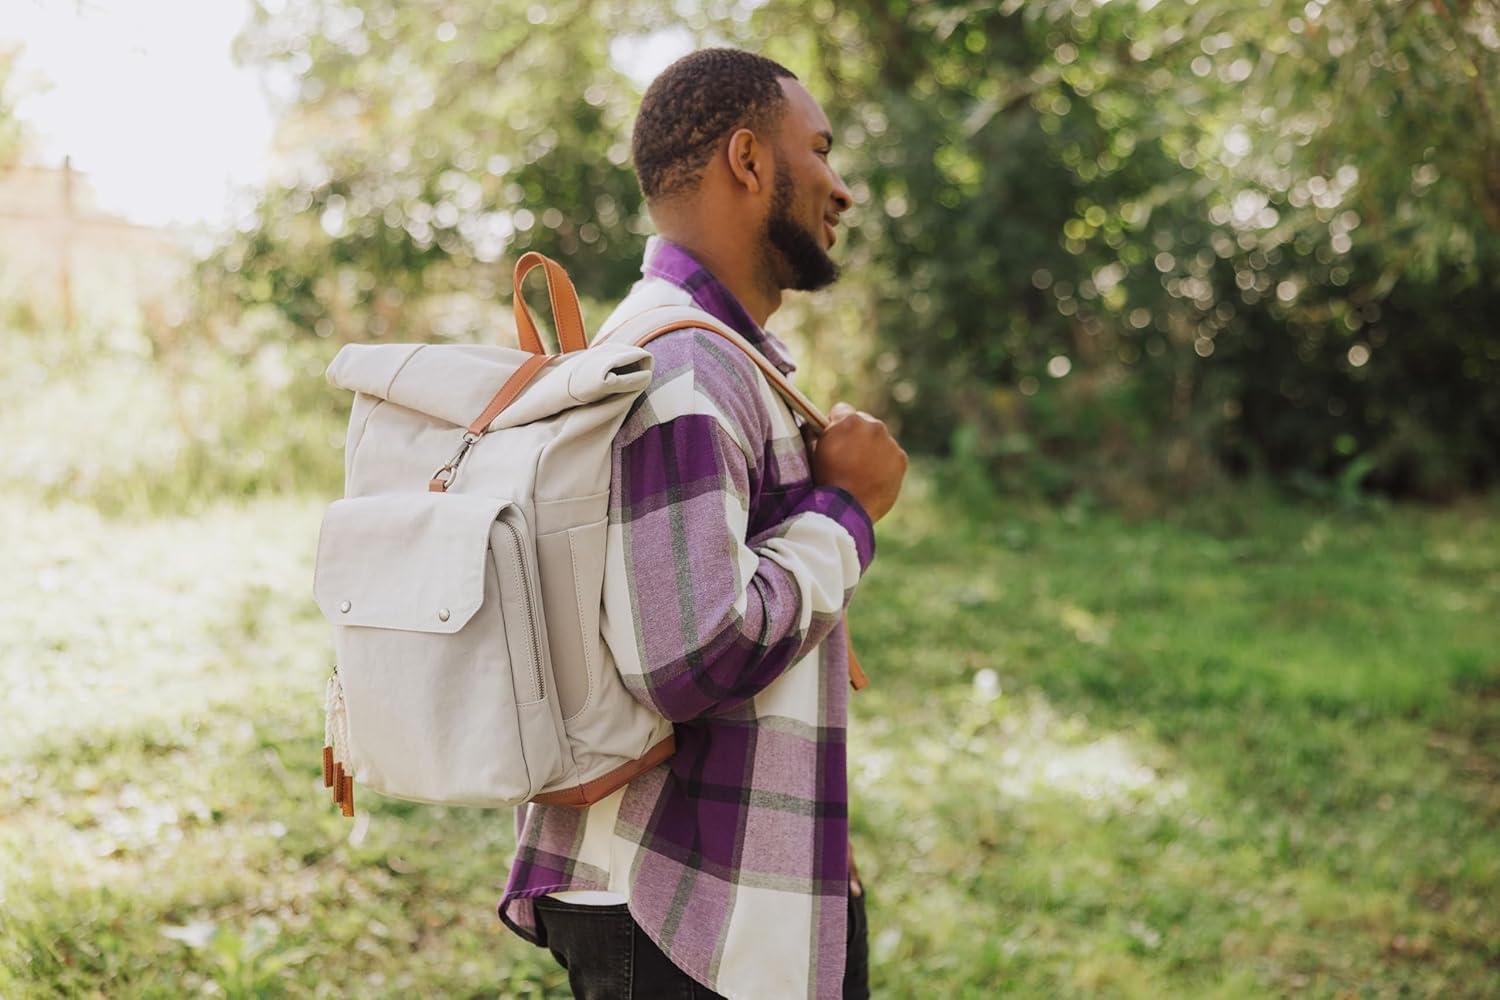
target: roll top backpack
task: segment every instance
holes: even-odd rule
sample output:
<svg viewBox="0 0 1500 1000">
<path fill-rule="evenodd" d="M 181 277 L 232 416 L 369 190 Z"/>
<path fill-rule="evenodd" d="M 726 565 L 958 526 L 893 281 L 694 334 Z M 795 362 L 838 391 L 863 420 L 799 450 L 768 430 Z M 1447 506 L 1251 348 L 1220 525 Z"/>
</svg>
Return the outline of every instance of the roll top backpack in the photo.
<svg viewBox="0 0 1500 1000">
<path fill-rule="evenodd" d="M 627 693 L 600 632 L 612 442 L 635 400 L 651 382 L 652 356 L 641 346 L 654 337 L 686 327 L 712 330 L 747 352 L 791 406 L 820 431 L 827 421 L 758 351 L 710 315 L 687 305 L 648 309 L 588 343 L 576 293 L 563 267 L 533 251 L 516 262 L 514 308 L 519 348 L 485 345 L 353 344 L 342 347 L 326 372 L 331 384 L 355 393 L 345 446 L 345 495 L 325 512 L 317 548 L 313 596 L 333 630 L 335 667 L 325 692 L 324 782 L 345 814 L 352 815 L 355 783 L 389 796 L 420 802 L 498 807 L 528 802 L 583 806 L 599 800 L 674 752 L 672 724 Z M 524 276 L 543 268 L 560 351 L 548 354 L 520 292 Z"/>
</svg>

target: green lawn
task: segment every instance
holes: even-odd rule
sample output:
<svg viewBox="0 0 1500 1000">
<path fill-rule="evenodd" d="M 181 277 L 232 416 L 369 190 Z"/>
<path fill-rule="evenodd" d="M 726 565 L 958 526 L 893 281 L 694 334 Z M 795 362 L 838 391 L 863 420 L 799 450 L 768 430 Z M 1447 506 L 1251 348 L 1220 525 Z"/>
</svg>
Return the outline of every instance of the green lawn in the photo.
<svg viewBox="0 0 1500 1000">
<path fill-rule="evenodd" d="M 914 480 L 900 510 L 881 526 L 880 554 L 855 603 L 854 632 L 873 686 L 855 698 L 851 758 L 856 849 L 870 890 L 874 989 L 884 997 L 1093 996 L 1492 996 L 1500 994 L 1500 516 L 1493 501 L 1456 510 L 1337 513 L 1246 500 L 1230 511 L 1198 503 L 1172 518 L 1131 522 L 1109 515 L 940 500 L 931 477 Z M 88 505 L 44 507 L 17 490 L 0 497 L 0 678 L 8 705 L 0 732 L 0 996 L 175 996 L 212 989 L 227 996 L 566 996 L 551 960 L 508 936 L 492 915 L 512 841 L 509 814 L 409 806 L 364 795 L 356 823 L 338 817 L 320 788 L 321 696 L 330 642 L 309 598 L 311 549 L 322 504 L 310 499 L 215 505 L 190 518 L 103 519 Z"/>
</svg>

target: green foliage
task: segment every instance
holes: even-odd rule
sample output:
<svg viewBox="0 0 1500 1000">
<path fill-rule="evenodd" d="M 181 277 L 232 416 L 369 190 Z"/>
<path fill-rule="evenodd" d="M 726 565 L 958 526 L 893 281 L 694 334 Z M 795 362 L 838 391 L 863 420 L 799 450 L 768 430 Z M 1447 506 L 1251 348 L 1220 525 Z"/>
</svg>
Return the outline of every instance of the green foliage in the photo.
<svg viewBox="0 0 1500 1000">
<path fill-rule="evenodd" d="M 869 893 L 876 996 L 1494 996 L 1500 849 L 1494 838 L 1500 765 L 1492 736 L 1500 720 L 1500 536 L 1493 506 L 1344 513 L 1247 496 L 1233 508 L 1188 504 L 1172 518 L 1141 521 L 972 495 L 954 503 L 920 464 L 901 505 L 880 527 L 879 557 L 855 599 L 852 628 L 873 685 L 853 698 L 850 760 L 855 848 Z M 493 915 L 513 843 L 508 813 L 418 806 L 363 795 L 356 823 L 337 816 L 320 784 L 321 704 L 328 634 L 307 592 L 321 500 L 210 504 L 194 515 L 122 520 L 8 489 L 0 516 L 12 572 L 0 577 L 0 676 L 12 705 L 0 766 L 0 995 L 566 997 L 565 977 L 548 956 L 503 931 Z M 108 586 L 113 597 L 57 612 L 59 594 L 90 595 Z"/>
<path fill-rule="evenodd" d="M 1298 482 L 1358 481 L 1361 487 L 1444 499 L 1497 481 L 1500 464 L 1500 330 L 1491 319 L 1500 306 L 1500 13 L 1492 0 L 1137 3 L 774 0 L 757 7 L 712 3 L 685 18 L 689 35 L 761 49 L 796 69 L 826 105 L 838 133 L 837 161 L 860 203 L 843 254 L 846 285 L 799 313 L 816 383 L 850 389 L 899 423 L 902 440 L 917 451 L 960 454 L 998 479 L 1058 496 L 1082 488 L 1111 499 L 1199 491 L 1230 473 Z M 241 54 L 295 82 L 283 141 L 296 151 L 297 173 L 270 191 L 203 271 L 206 311 L 267 310 L 287 329 L 333 338 L 490 336 L 503 322 L 507 262 L 531 247 L 561 256 L 594 298 L 614 299 L 632 279 L 645 223 L 625 152 L 637 92 L 609 59 L 610 44 L 668 24 L 653 4 L 407 4 L 302 0 L 248 30 Z"/>
<path fill-rule="evenodd" d="M 596 4 L 401 4 L 380 0 L 305 0 L 287 15 L 262 9 L 239 43 L 242 56 L 294 81 L 297 88 L 282 131 L 296 151 L 294 175 L 271 188 L 202 270 L 208 309 L 269 307 L 296 333 L 339 338 L 493 336 L 509 286 L 508 260 L 531 248 L 568 261 L 583 295 L 615 294 L 638 273 L 640 194 L 626 161 L 633 89 L 605 58 L 615 22 L 599 17 Z"/>
<path fill-rule="evenodd" d="M 22 123 L 13 113 L 14 97 L 12 79 L 17 50 L 0 47 L 0 170 L 13 165 L 24 147 L 25 133 Z"/>
<path fill-rule="evenodd" d="M 327 385 L 321 375 L 332 355 L 331 345 L 312 339 L 287 342 L 247 328 L 212 344 L 192 336 L 144 338 L 122 332 L 26 333 L 14 329 L 0 332 L 6 346 L 6 364 L 0 368 L 0 390 L 10 402 L 0 410 L 0 440 L 6 440 L 8 461 L 0 469 L 0 489 L 14 489 L 43 499 L 80 501 L 113 516 L 193 510 L 221 499 L 312 491 L 329 496 L 341 492 L 344 431 L 350 396 Z M 86 433 L 67 433 L 63 429 L 77 426 L 80 414 L 89 415 Z"/>
<path fill-rule="evenodd" d="M 977 427 L 981 454 L 999 471 L 1015 465 L 1015 441 L 1028 439 L 1040 475 L 1061 456 L 1075 474 L 1113 450 L 1098 437 L 1133 439 L 1144 424 L 1158 450 L 1185 449 L 1240 470 L 1334 478 L 1358 455 L 1371 464 L 1364 481 L 1392 491 L 1442 497 L 1496 480 L 1500 438 L 1500 334 L 1490 319 L 1500 302 L 1500 107 L 1500 19 L 1493 4 L 1234 3 L 1080 5 L 1068 2 L 919 5 L 870 0 L 812 7 L 824 30 L 812 59 L 840 123 L 849 175 L 862 184 L 865 209 L 850 249 L 876 293 L 878 329 L 904 376 L 892 394 L 912 445 L 944 450 L 953 426 Z M 1080 425 L 1058 438 L 1046 385 L 1094 372 L 1106 383 L 1130 382 L 1101 426 L 1085 412 L 1063 411 Z M 757 13 L 762 34 L 793 55 L 804 4 L 770 4 Z M 994 386 L 1020 388 L 1021 405 Z"/>
</svg>

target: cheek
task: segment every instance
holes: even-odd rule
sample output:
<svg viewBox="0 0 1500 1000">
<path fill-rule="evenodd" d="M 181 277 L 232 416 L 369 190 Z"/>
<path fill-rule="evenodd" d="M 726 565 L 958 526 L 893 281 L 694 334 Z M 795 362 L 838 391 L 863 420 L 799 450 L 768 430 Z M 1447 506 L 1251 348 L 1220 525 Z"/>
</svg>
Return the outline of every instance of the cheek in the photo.
<svg viewBox="0 0 1500 1000">
<path fill-rule="evenodd" d="M 826 167 L 820 162 L 811 169 L 804 171 L 800 179 L 794 203 L 800 214 L 821 217 L 823 213 L 822 206 L 828 199 L 832 189 L 832 182 Z"/>
</svg>

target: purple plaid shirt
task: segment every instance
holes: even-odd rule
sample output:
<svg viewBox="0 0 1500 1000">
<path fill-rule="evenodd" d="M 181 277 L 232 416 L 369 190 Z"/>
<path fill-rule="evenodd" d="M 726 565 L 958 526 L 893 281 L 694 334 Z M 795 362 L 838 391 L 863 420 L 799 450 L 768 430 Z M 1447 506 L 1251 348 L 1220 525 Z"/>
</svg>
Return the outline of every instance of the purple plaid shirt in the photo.
<svg viewBox="0 0 1500 1000">
<path fill-rule="evenodd" d="M 498 912 L 509 927 L 536 942 L 533 897 L 562 891 L 601 890 L 624 895 L 635 920 L 678 966 L 705 986 L 731 998 L 840 997 L 845 958 L 848 875 L 848 819 L 845 744 L 848 686 L 844 609 L 875 549 L 872 524 L 851 494 L 814 484 L 796 419 L 748 358 L 708 331 L 682 330 L 652 341 L 653 377 L 614 441 L 603 617 L 604 642 L 630 692 L 674 723 L 678 752 L 668 761 L 586 810 L 532 805 L 521 809 L 517 852 Z M 754 322 L 731 292 L 682 248 L 656 237 L 648 243 L 642 278 L 605 327 L 655 304 L 694 304 L 734 328 L 785 373 L 794 369 L 785 345 Z"/>
</svg>

